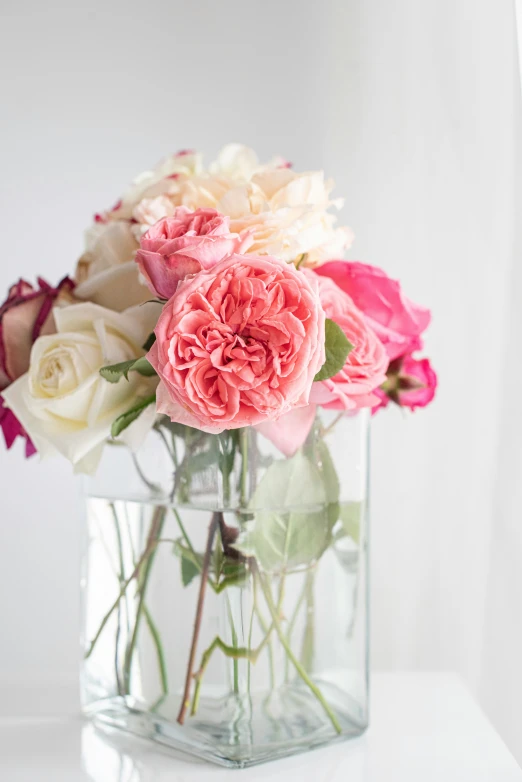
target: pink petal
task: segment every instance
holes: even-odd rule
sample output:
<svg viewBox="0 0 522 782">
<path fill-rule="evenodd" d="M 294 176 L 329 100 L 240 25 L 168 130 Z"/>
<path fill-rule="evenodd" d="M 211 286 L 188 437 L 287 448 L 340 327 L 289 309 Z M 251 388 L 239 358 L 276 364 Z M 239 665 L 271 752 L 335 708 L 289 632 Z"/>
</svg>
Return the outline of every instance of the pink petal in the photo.
<svg viewBox="0 0 522 782">
<path fill-rule="evenodd" d="M 285 456 L 290 457 L 304 444 L 313 425 L 316 412 L 316 405 L 312 404 L 306 406 L 294 409 L 282 416 L 277 421 L 267 421 L 255 426 L 255 429 L 274 444 Z"/>
</svg>

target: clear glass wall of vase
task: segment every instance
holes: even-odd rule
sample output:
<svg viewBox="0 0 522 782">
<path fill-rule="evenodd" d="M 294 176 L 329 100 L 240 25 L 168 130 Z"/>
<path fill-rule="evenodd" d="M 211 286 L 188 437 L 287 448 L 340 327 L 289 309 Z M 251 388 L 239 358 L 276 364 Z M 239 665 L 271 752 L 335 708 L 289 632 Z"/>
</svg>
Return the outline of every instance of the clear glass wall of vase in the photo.
<svg viewBox="0 0 522 782">
<path fill-rule="evenodd" d="M 229 767 L 244 767 L 362 734 L 368 723 L 368 620 L 367 599 L 368 499 L 368 411 L 351 414 L 320 410 L 303 447 L 288 457 L 252 428 L 211 435 L 160 419 L 137 454 L 118 444 L 107 446 L 96 478 L 89 480 L 87 495 L 87 531 L 83 564 L 82 695 L 84 710 L 99 726 L 118 728 Z"/>
</svg>

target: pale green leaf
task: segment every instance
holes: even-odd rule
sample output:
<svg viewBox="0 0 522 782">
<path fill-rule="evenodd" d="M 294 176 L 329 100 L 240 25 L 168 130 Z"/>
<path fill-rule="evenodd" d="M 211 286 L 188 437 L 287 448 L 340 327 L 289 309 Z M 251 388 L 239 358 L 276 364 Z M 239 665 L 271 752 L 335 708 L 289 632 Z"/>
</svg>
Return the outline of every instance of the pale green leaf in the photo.
<svg viewBox="0 0 522 782">
<path fill-rule="evenodd" d="M 332 528 L 339 517 L 339 508 L 340 484 L 330 452 L 324 440 L 318 440 L 315 445 L 318 466 L 324 486 L 327 505 L 327 509 L 330 528 Z"/>
<path fill-rule="evenodd" d="M 157 374 L 155 370 L 145 356 L 139 358 L 135 361 L 129 371 L 134 371 L 138 372 L 141 376 L 151 377 Z"/>
<path fill-rule="evenodd" d="M 153 394 L 141 400 L 128 410 L 117 418 L 113 423 L 111 429 L 111 436 L 115 438 L 140 416 L 143 411 L 150 405 L 156 403 L 156 395 Z"/>
<path fill-rule="evenodd" d="M 100 370 L 100 375 L 106 380 L 111 383 L 117 383 L 123 377 L 128 378 L 128 373 L 135 361 L 135 359 L 108 366 L 102 367 Z"/>
<path fill-rule="evenodd" d="M 339 516 L 342 526 L 343 532 L 353 540 L 358 545 L 360 538 L 360 532 L 363 507 L 363 503 L 354 501 L 352 502 L 346 502 L 341 504 Z"/>
<path fill-rule="evenodd" d="M 182 555 L 181 560 L 181 570 L 182 582 L 185 587 L 189 585 L 196 576 L 200 573 L 200 569 L 194 564 L 194 562 Z"/>
<path fill-rule="evenodd" d="M 339 325 L 332 320 L 327 318 L 325 322 L 325 350 L 326 358 L 324 364 L 314 378 L 315 382 L 322 381 L 334 376 L 344 367 L 348 355 L 353 348 L 353 346 L 347 338 Z"/>
<path fill-rule="evenodd" d="M 311 562 L 322 554 L 328 544 L 331 527 L 328 516 L 327 499 L 324 482 L 319 470 L 300 450 L 296 455 L 287 460 L 274 462 L 263 476 L 248 507 L 254 514 L 254 519 L 246 524 L 234 547 L 248 555 L 255 556 L 265 570 L 284 569 Z"/>
<path fill-rule="evenodd" d="M 154 369 L 147 360 L 145 356 L 135 359 L 112 365 L 103 367 L 99 371 L 101 376 L 110 383 L 117 383 L 123 377 L 128 380 L 128 373 L 131 371 L 137 371 L 140 375 L 148 377 L 154 376 L 156 373 Z"/>
</svg>

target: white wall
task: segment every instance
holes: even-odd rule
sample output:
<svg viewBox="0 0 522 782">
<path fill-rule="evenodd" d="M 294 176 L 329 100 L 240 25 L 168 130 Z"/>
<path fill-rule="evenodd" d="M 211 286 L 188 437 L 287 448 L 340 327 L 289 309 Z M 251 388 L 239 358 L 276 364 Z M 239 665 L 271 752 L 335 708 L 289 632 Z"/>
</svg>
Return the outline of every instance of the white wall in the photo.
<svg viewBox="0 0 522 782">
<path fill-rule="evenodd" d="M 509 682 L 516 668 L 514 657 L 499 665 L 501 649 L 520 647 L 512 629 L 521 612 L 498 612 L 522 585 L 518 573 L 521 547 L 514 520 L 520 513 L 520 498 L 508 499 L 520 465 L 520 414 L 514 397 L 506 408 L 506 377 L 512 375 L 521 280 L 514 272 L 514 183 L 520 137 L 514 133 L 520 102 L 511 4 L 473 0 L 377 0 L 181 2 L 177 1 L 64 3 L 21 0 L 4 11 L 0 44 L 2 135 L 0 154 L 3 239 L 0 266 L 1 289 L 20 274 L 30 278 L 40 272 L 53 281 L 73 268 L 90 214 L 112 203 L 130 178 L 165 154 L 183 147 L 198 147 L 211 154 L 231 139 L 252 145 L 265 157 L 280 152 L 300 169 L 325 167 L 346 199 L 345 217 L 357 235 L 351 256 L 378 264 L 402 279 L 408 294 L 433 308 L 434 318 L 426 348 L 440 374 L 440 393 L 432 408 L 410 416 L 391 411 L 375 420 L 373 488 L 373 662 L 377 668 L 459 670 L 521 759 L 522 714 L 511 705 Z M 0 683 L 74 680 L 77 660 L 77 559 L 80 519 L 76 488 L 67 465 L 26 463 L 20 449 L 0 455 L 4 507 L 0 538 Z M 512 577 L 502 580 L 507 561 Z M 505 352 L 510 333 L 514 352 Z"/>
</svg>

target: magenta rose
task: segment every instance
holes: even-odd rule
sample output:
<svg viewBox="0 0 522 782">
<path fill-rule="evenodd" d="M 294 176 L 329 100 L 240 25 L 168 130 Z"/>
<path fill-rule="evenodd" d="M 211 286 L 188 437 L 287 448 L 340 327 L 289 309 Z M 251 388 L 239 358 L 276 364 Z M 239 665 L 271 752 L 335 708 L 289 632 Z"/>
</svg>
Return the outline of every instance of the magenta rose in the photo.
<svg viewBox="0 0 522 782">
<path fill-rule="evenodd" d="M 400 357 L 389 365 L 387 381 L 377 393 L 380 400 L 379 404 L 375 409 L 386 406 L 390 400 L 401 406 L 409 408 L 413 410 L 419 407 L 425 407 L 433 400 L 437 386 L 437 378 L 436 374 L 427 358 L 418 359 L 410 355 Z"/>
<path fill-rule="evenodd" d="M 331 278 L 344 292 L 350 296 L 355 304 L 364 314 L 368 322 L 384 345 L 390 361 L 422 347 L 420 336 L 429 324 L 431 317 L 430 311 L 410 301 L 402 292 L 399 282 L 391 279 L 379 268 L 358 262 L 341 261 L 328 261 L 316 269 L 317 274 Z"/>
<path fill-rule="evenodd" d="M 304 270 L 307 277 L 316 276 L 319 281 L 319 295 L 323 309 L 327 317 L 337 323 L 342 329 L 353 348 L 349 353 L 344 368 L 334 376 L 326 380 L 314 383 L 310 397 L 311 402 L 318 404 L 327 408 L 352 410 L 374 406 L 378 400 L 373 391 L 386 381 L 386 370 L 388 366 L 388 358 L 384 346 L 369 325 L 364 315 L 355 305 L 351 298 L 339 288 L 333 280 L 327 277 L 317 276 L 315 272 Z"/>
<path fill-rule="evenodd" d="M 203 270 L 180 284 L 175 294 L 165 306 L 155 329 L 156 341 L 147 357 L 162 379 L 158 390 L 158 412 L 168 415 L 172 420 L 210 432 L 218 432 L 276 419 L 290 410 L 307 405 L 314 377 L 324 362 L 324 313 L 320 304 L 316 283 L 294 267 L 274 258 L 234 255 L 220 262 L 210 271 Z"/>
<path fill-rule="evenodd" d="M 244 252 L 252 242 L 250 235 L 241 236 L 230 232 L 229 226 L 230 218 L 222 215 L 214 209 L 203 208 L 192 211 L 181 205 L 175 211 L 174 215 L 160 220 L 151 227 L 141 238 L 140 247 L 136 255 L 136 261 L 152 292 L 161 298 L 169 299 L 175 292 L 179 281 L 202 270 L 210 269 L 226 257 L 236 253 Z"/>
<path fill-rule="evenodd" d="M 74 284 L 69 278 L 64 278 L 55 289 L 39 277 L 37 288 L 21 279 L 10 288 L 7 299 L 0 307 L 0 392 L 28 371 L 32 345 L 39 336 L 54 332 L 55 328 L 52 310 L 55 305 L 71 301 Z M 8 449 L 12 446 L 17 436 L 26 437 L 26 456 L 36 452 L 21 424 L 11 411 L 4 407 L 0 397 L 0 423 Z"/>
</svg>

